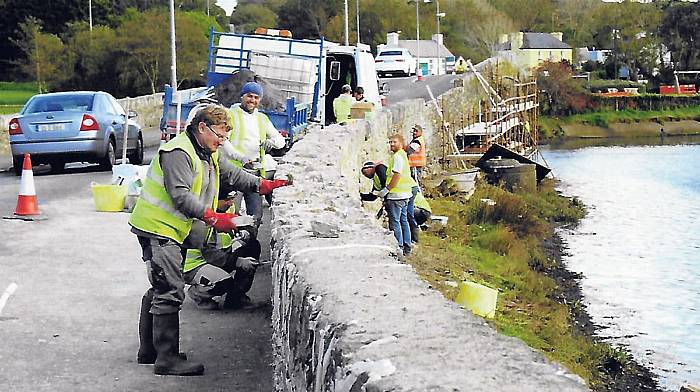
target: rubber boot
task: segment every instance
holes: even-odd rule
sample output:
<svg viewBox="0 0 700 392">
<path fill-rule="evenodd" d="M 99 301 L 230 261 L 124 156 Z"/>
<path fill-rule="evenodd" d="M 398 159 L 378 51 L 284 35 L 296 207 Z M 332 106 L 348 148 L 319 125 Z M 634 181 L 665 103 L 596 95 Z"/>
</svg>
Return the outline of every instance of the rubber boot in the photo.
<svg viewBox="0 0 700 392">
<path fill-rule="evenodd" d="M 137 358 L 137 364 L 143 364 L 150 365 L 155 363 L 157 355 L 157 353 L 153 344 L 153 316 L 150 312 L 151 303 L 153 298 L 153 289 L 151 288 L 146 292 L 142 298 L 142 301 L 139 320 L 139 337 L 140 343 Z M 178 354 L 183 360 L 187 360 L 187 355 L 183 352 Z"/>
<path fill-rule="evenodd" d="M 179 354 L 179 313 L 173 313 L 171 314 L 153 315 L 153 343 L 157 353 L 154 369 L 154 373 L 160 375 L 195 376 L 204 374 L 204 366 L 200 363 L 189 361 L 181 358 Z"/>
<path fill-rule="evenodd" d="M 153 342 L 153 316 L 150 312 L 151 303 L 153 298 L 153 289 L 151 288 L 143 295 L 142 300 L 139 321 L 139 337 L 140 343 L 137 358 L 137 364 L 151 364 L 155 363 L 157 354 Z"/>
</svg>

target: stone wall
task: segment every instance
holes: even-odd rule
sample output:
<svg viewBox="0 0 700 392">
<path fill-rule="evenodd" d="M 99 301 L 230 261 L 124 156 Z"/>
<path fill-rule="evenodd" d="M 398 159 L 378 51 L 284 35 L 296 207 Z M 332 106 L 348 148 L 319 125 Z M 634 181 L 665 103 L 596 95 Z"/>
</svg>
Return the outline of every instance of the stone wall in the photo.
<svg viewBox="0 0 700 392">
<path fill-rule="evenodd" d="M 412 267 L 398 260 L 398 248 L 392 234 L 380 226 L 372 211 L 363 209 L 359 200 L 358 190 L 366 185 L 358 170 L 363 160 L 388 158 L 387 135 L 397 128 L 409 133 L 411 123 L 433 124 L 435 108 L 413 100 L 379 111 L 373 121 L 312 129 L 280 162 L 278 173 L 292 173 L 295 179 L 294 186 L 276 190 L 272 211 L 273 303 L 273 345 L 275 356 L 275 384 L 278 391 L 578 391 L 587 389 L 582 380 L 552 363 L 517 339 L 501 336 L 481 319 L 448 300 L 418 277 Z M 431 126 L 426 128 L 426 138 L 433 139 Z"/>
</svg>

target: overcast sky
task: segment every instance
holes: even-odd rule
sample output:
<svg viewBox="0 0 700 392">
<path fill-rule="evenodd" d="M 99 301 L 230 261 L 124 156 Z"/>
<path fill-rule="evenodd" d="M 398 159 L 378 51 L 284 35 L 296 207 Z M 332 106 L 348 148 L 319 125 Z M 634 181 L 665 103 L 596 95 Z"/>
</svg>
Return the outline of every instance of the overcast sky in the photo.
<svg viewBox="0 0 700 392">
<path fill-rule="evenodd" d="M 227 16 L 231 14 L 237 2 L 237 0 L 216 0 L 216 4 L 223 8 L 226 12 Z"/>
</svg>

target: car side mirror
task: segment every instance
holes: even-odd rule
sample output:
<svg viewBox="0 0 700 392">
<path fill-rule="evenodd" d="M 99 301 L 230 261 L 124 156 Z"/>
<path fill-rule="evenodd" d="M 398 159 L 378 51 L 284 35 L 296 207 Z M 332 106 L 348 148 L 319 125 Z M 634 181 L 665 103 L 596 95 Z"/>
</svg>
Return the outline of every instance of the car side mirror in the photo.
<svg viewBox="0 0 700 392">
<path fill-rule="evenodd" d="M 385 82 L 381 84 L 379 90 L 380 95 L 385 95 L 389 94 L 390 90 L 389 84 Z"/>
<path fill-rule="evenodd" d="M 128 117 L 129 119 L 134 118 L 138 116 L 138 113 L 134 110 L 129 110 L 128 113 Z"/>
<path fill-rule="evenodd" d="M 340 80 L 340 62 L 338 61 L 331 61 L 330 68 L 329 76 L 331 81 L 336 81 Z"/>
</svg>

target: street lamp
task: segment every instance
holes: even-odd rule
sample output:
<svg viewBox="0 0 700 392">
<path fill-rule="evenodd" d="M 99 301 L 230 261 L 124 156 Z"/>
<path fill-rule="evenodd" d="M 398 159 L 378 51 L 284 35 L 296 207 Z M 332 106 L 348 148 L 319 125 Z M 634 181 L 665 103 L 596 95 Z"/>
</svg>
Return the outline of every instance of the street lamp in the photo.
<svg viewBox="0 0 700 392">
<path fill-rule="evenodd" d="M 88 0 L 89 12 L 89 30 L 92 31 L 93 29 L 92 12 L 92 0 Z"/>
<path fill-rule="evenodd" d="M 440 34 L 440 18 L 444 17 L 446 15 L 444 12 L 440 12 L 439 1 L 440 0 L 436 0 L 436 9 L 437 31 L 437 36 L 439 40 Z M 437 75 L 440 75 L 440 67 L 441 63 L 440 52 L 440 44 L 441 43 L 437 42 L 437 54 L 436 59 L 437 63 L 436 72 Z"/>
<path fill-rule="evenodd" d="M 420 38 L 419 15 L 419 4 L 420 0 L 413 0 L 416 5 L 416 41 L 417 47 L 416 52 L 417 50 L 416 58 L 417 56 L 416 69 L 416 75 L 419 75 L 419 72 L 421 72 L 420 65 Z M 423 0 L 424 3 L 430 3 L 432 0 Z"/>
</svg>

